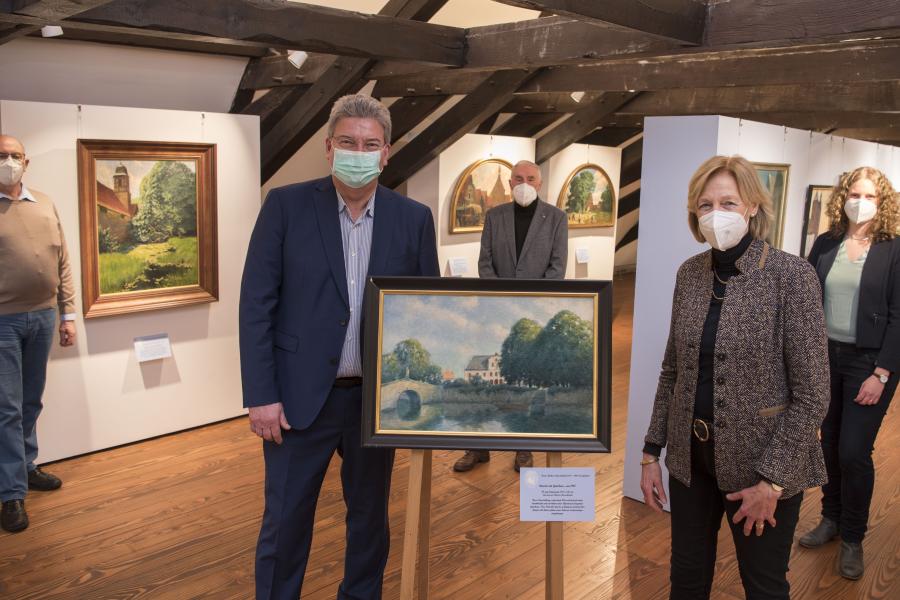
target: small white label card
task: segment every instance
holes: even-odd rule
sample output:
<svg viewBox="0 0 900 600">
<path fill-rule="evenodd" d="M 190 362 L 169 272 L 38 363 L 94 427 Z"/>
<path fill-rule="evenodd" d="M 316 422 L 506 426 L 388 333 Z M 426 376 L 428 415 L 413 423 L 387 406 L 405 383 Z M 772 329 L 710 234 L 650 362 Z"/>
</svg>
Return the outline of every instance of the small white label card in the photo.
<svg viewBox="0 0 900 600">
<path fill-rule="evenodd" d="M 167 333 L 138 337 L 134 338 L 134 345 L 137 361 L 140 363 L 172 357 L 171 343 Z"/>
<path fill-rule="evenodd" d="M 522 468 L 520 475 L 520 521 L 582 521 L 593 522 L 595 518 L 595 469 L 588 467 L 567 467 L 563 468 Z"/>
<path fill-rule="evenodd" d="M 590 259 L 590 250 L 585 247 L 578 247 L 575 252 L 576 256 L 576 262 L 579 264 L 584 264 L 589 263 Z"/>
<path fill-rule="evenodd" d="M 452 257 L 448 259 L 450 273 L 451 277 L 460 277 L 468 273 L 468 260 L 464 257 Z"/>
</svg>

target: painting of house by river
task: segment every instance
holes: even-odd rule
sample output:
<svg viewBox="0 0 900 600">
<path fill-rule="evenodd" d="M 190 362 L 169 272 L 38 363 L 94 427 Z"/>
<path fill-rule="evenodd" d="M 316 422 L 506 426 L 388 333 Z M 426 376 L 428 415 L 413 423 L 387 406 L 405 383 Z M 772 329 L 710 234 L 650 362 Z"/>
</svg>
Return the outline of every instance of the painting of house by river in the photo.
<svg viewBox="0 0 900 600">
<path fill-rule="evenodd" d="M 596 313 L 595 299 L 588 295 L 564 295 L 488 293 L 391 293 L 383 297 L 377 431 L 395 433 L 433 433 L 491 435 L 542 435 L 589 436 L 595 434 Z M 458 378 L 448 378 L 447 373 L 460 374 Z"/>
</svg>

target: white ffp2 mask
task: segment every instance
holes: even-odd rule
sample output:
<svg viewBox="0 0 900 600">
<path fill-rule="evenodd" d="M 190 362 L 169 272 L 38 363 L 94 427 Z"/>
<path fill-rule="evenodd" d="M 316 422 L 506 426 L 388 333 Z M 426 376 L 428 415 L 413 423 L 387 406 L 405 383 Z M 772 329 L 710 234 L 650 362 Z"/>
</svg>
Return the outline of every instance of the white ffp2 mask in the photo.
<svg viewBox="0 0 900 600">
<path fill-rule="evenodd" d="M 0 184 L 7 186 L 17 185 L 21 180 L 24 170 L 24 163 L 16 160 L 9 156 L 5 161 L 0 162 Z"/>
<path fill-rule="evenodd" d="M 844 211 L 850 221 L 855 224 L 864 223 L 873 219 L 877 213 L 877 206 L 875 202 L 864 198 L 855 198 L 846 201 L 844 205 Z"/>
<path fill-rule="evenodd" d="M 513 188 L 512 193 L 514 199 L 516 203 L 523 207 L 529 206 L 537 197 L 537 192 L 535 188 L 526 183 L 520 183 Z"/>
<path fill-rule="evenodd" d="M 749 224 L 742 214 L 734 212 L 715 210 L 699 218 L 698 223 L 701 234 L 713 248 L 723 251 L 736 246 L 748 231 Z"/>
</svg>

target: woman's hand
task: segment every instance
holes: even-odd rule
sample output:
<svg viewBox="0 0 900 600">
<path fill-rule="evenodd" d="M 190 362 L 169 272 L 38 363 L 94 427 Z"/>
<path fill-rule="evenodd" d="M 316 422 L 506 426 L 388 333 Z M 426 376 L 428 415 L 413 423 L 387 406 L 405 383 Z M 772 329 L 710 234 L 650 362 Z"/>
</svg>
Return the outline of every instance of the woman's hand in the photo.
<svg viewBox="0 0 900 600">
<path fill-rule="evenodd" d="M 869 405 L 874 405 L 878 403 L 884 389 L 884 385 L 874 374 L 865 380 L 862 385 L 857 396 L 854 400 L 857 404 L 866 406 Z"/>
<path fill-rule="evenodd" d="M 663 486 L 661 468 L 657 457 L 645 453 L 643 456 L 645 461 L 657 459 L 642 466 L 641 482 L 640 486 L 643 493 L 645 503 L 655 511 L 661 513 L 663 505 L 667 502 L 667 500 Z"/>
<path fill-rule="evenodd" d="M 773 527 L 777 526 L 774 515 L 778 500 L 781 496 L 781 492 L 777 492 L 767 481 L 760 481 L 759 483 L 751 487 L 726 495 L 727 499 L 733 501 L 741 501 L 741 506 L 733 517 L 733 523 L 738 524 L 744 519 L 744 535 L 749 536 L 755 528 L 757 536 L 762 536 L 766 522 Z"/>
</svg>

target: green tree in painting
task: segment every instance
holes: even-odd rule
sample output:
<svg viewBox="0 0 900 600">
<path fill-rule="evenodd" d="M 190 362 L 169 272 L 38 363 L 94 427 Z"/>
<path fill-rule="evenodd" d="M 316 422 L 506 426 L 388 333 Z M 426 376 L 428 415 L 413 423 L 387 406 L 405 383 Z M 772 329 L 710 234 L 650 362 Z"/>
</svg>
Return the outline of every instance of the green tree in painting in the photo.
<svg viewBox="0 0 900 600">
<path fill-rule="evenodd" d="M 579 213 L 584 212 L 589 209 L 590 201 L 591 196 L 596 188 L 596 183 L 593 172 L 589 170 L 583 170 L 574 177 L 570 183 L 567 199 L 567 211 L 570 213 Z"/>
<path fill-rule="evenodd" d="M 565 310 L 556 314 L 541 331 L 534 342 L 533 359 L 530 377 L 532 384 L 544 387 L 555 386 L 584 386 L 592 384 L 593 362 L 593 334 L 590 323 L 580 318 L 571 311 Z"/>
<path fill-rule="evenodd" d="M 417 339 L 406 339 L 397 344 L 392 353 L 382 355 L 382 382 L 387 382 L 407 377 L 414 380 L 437 384 L 441 382 L 442 376 L 440 367 L 432 364 L 430 354 Z"/>
<path fill-rule="evenodd" d="M 196 176 L 183 162 L 173 161 L 157 161 L 140 183 L 140 208 L 131 223 L 133 234 L 136 240 L 142 243 L 153 243 L 166 241 L 173 236 L 192 236 L 196 234 Z"/>
<path fill-rule="evenodd" d="M 602 194 L 601 192 L 600 212 L 608 213 L 612 213 L 613 200 L 612 191 L 610 185 L 605 185 Z"/>
<path fill-rule="evenodd" d="M 505 380 L 512 384 L 523 384 L 529 382 L 529 373 L 532 367 L 534 343 L 541 331 L 540 325 L 531 319 L 523 318 L 515 323 L 503 343 L 501 349 L 500 367 L 501 373 Z"/>
</svg>

